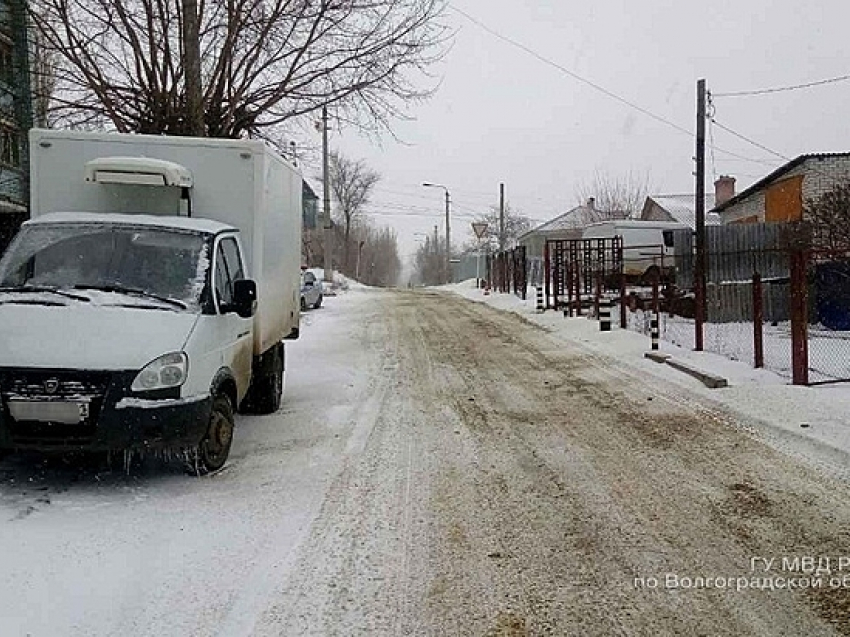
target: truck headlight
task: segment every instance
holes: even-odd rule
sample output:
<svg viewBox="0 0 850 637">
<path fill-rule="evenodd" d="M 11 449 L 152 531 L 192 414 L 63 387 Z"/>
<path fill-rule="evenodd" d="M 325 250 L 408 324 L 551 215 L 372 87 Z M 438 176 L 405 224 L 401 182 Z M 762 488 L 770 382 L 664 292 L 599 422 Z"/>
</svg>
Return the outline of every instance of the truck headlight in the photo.
<svg viewBox="0 0 850 637">
<path fill-rule="evenodd" d="M 181 386 L 185 381 L 187 376 L 188 362 L 187 356 L 182 352 L 173 352 L 159 357 L 148 364 L 137 374 L 131 386 L 131 391 L 140 392 L 177 387 Z"/>
</svg>

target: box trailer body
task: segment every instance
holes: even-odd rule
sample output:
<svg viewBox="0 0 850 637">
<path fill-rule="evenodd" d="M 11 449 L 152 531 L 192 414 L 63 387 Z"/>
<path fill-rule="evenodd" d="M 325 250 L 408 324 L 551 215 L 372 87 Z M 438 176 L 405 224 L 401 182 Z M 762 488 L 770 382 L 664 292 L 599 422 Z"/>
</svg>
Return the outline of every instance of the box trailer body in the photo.
<svg viewBox="0 0 850 637">
<path fill-rule="evenodd" d="M 300 314 L 301 175 L 261 142 L 43 130 L 31 130 L 31 216 L 0 261 L 0 448 L 83 450 L 169 447 L 197 449 L 201 469 L 216 470 L 226 458 L 232 436 L 233 410 L 239 406 L 263 412 L 275 411 L 280 403 L 284 357 L 283 339 L 297 338 Z"/>
<path fill-rule="evenodd" d="M 684 224 L 674 222 L 627 220 L 613 220 L 591 224 L 583 229 L 582 239 L 594 239 L 622 237 L 623 243 L 623 270 L 629 282 L 650 283 L 652 278 L 656 273 L 663 278 L 669 276 L 674 270 L 674 258 L 672 244 L 669 240 L 665 240 L 665 233 L 686 228 Z"/>
</svg>

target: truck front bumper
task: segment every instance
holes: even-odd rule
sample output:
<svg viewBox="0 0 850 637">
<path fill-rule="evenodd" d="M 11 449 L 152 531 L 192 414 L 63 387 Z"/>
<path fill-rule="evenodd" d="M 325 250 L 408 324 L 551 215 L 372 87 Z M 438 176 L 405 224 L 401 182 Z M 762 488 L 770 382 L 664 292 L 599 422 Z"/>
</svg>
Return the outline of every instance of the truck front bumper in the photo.
<svg viewBox="0 0 850 637">
<path fill-rule="evenodd" d="M 129 389 L 136 372 L 96 372 L 73 370 L 6 369 L 0 371 L 0 448 L 54 452 L 91 451 L 114 451 L 132 449 L 192 448 L 200 442 L 207 430 L 213 400 L 208 396 L 180 399 L 166 391 L 154 398 L 133 395 Z M 58 421 L 51 421 L 44 417 L 30 418 L 20 414 L 28 412 L 36 413 L 46 403 L 53 403 L 49 412 L 63 414 Z M 81 415 L 76 423 L 66 416 L 79 408 Z"/>
</svg>

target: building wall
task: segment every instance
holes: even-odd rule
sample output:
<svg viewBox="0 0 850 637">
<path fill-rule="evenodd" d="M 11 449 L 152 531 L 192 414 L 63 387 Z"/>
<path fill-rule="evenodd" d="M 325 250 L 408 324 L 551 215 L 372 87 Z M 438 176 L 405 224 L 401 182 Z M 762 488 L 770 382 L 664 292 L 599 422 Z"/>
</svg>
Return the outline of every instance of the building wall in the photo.
<svg viewBox="0 0 850 637">
<path fill-rule="evenodd" d="M 518 241 L 518 245 L 522 245 L 526 247 L 526 252 L 527 258 L 542 258 L 544 255 L 544 245 L 547 240 L 560 239 L 580 239 L 582 236 L 583 228 L 570 228 L 568 229 L 555 230 L 542 233 L 534 232 L 527 235 Z"/>
<path fill-rule="evenodd" d="M 12 13 L 8 0 L 0 0 L 0 252 L 4 249 L 27 215 L 27 183 L 25 175 L 27 165 L 26 132 L 29 127 L 30 99 L 28 77 L 21 78 L 16 72 L 17 62 L 21 60 L 21 47 L 15 29 L 15 14 L 23 21 L 22 15 Z M 23 72 L 29 74 L 28 61 Z"/>
<path fill-rule="evenodd" d="M 832 189 L 836 184 L 850 182 L 850 157 L 828 157 L 823 159 L 813 158 L 807 160 L 784 175 L 780 179 L 721 212 L 723 223 L 754 223 L 759 222 L 793 220 L 795 206 L 803 206 Z M 802 178 L 802 184 L 799 193 L 794 193 L 795 183 Z M 773 206 L 769 214 L 767 210 L 769 199 Z"/>
<path fill-rule="evenodd" d="M 642 213 L 641 220 L 652 221 L 675 221 L 670 214 L 655 202 L 653 201 L 650 208 Z"/>
</svg>

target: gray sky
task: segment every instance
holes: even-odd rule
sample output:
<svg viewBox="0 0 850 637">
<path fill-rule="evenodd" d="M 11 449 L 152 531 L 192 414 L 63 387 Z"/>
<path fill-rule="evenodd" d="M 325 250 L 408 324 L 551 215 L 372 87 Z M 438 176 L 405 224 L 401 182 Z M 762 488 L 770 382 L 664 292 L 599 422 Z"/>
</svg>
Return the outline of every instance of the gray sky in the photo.
<svg viewBox="0 0 850 637">
<path fill-rule="evenodd" d="M 508 202 L 535 220 L 546 220 L 575 206 L 577 185 L 590 181 L 596 169 L 612 174 L 649 173 L 659 193 L 693 193 L 694 137 L 625 105 L 482 28 L 450 7 L 445 20 L 458 31 L 451 52 L 432 70 L 442 83 L 431 101 L 411 108 L 412 121 L 399 123 L 396 129 L 404 144 L 387 138 L 379 145 L 359 137 L 354 131 L 339 131 L 331 137 L 332 146 L 380 171 L 382 178 L 369 209 L 376 224 L 396 227 L 403 255 L 416 251 L 417 233 L 432 232 L 436 223 L 444 234 L 444 201 L 442 191 L 420 186 L 423 181 L 442 183 L 451 190 L 453 246 L 471 238 L 470 217 L 498 201 L 498 183 L 505 182 Z M 596 0 L 592 2 L 525 0 L 453 0 L 451 4 L 502 36 L 510 38 L 557 65 L 690 132 L 695 128 L 695 85 L 702 76 L 713 93 L 785 87 L 850 74 L 850 3 L 844 0 L 802 3 L 797 0 L 719 0 L 709 3 L 686 0 Z M 805 152 L 850 151 L 847 106 L 850 102 L 850 80 L 816 87 L 761 96 L 715 98 L 716 121 L 790 158 Z M 716 150 L 707 154 L 707 188 L 720 173 L 737 176 L 739 191 L 785 161 L 714 127 L 714 143 L 720 148 L 757 161 L 745 161 Z"/>
</svg>

